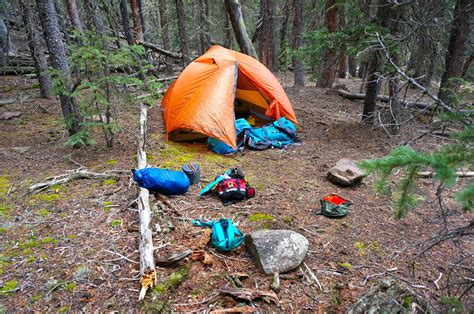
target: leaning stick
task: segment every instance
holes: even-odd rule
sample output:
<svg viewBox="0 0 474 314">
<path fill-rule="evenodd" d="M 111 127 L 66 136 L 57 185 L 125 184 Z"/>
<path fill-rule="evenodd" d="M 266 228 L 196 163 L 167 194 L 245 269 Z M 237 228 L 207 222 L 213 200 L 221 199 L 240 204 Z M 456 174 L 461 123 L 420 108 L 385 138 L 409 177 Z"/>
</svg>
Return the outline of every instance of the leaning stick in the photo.
<svg viewBox="0 0 474 314">
<path fill-rule="evenodd" d="M 139 188 L 138 206 L 139 212 L 139 223 L 140 239 L 139 243 L 140 261 L 141 287 L 139 298 L 140 301 L 145 297 L 147 290 L 152 288 L 156 283 L 156 274 L 153 253 L 152 232 L 150 226 L 151 214 L 149 202 L 149 191 L 144 188 Z M 137 153 L 138 165 L 138 169 L 146 168 L 147 160 L 145 148 L 146 143 L 147 115 L 147 106 L 142 103 L 140 113 L 140 134 Z"/>
</svg>

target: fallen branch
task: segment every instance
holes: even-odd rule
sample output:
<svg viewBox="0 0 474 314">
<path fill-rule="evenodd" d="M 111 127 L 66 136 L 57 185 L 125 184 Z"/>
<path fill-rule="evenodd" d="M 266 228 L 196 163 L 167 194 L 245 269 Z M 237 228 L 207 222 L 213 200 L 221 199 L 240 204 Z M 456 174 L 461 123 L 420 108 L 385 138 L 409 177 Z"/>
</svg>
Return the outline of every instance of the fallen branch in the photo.
<svg viewBox="0 0 474 314">
<path fill-rule="evenodd" d="M 339 89 L 338 91 L 337 91 L 340 96 L 351 100 L 364 100 L 366 96 L 364 93 L 359 93 L 351 92 Z M 431 109 L 432 105 L 432 104 L 427 103 L 423 102 L 403 102 L 399 100 L 399 103 L 407 107 L 412 107 L 414 108 L 426 110 L 427 109 Z M 377 100 L 384 103 L 388 103 L 392 100 L 390 96 L 382 95 L 377 95 Z"/>
<path fill-rule="evenodd" d="M 0 100 L 0 106 L 2 106 L 12 104 L 18 101 L 18 99 L 14 98 L 10 99 L 6 99 Z"/>
<path fill-rule="evenodd" d="M 141 41 L 136 44 L 142 45 L 142 46 L 155 52 L 175 59 L 180 59 L 182 58 L 182 54 L 173 52 L 168 50 L 166 50 L 156 45 L 149 42 Z M 120 38 L 125 40 L 127 38 L 123 35 L 120 35 Z"/>
<path fill-rule="evenodd" d="M 246 288 L 222 288 L 218 290 L 220 294 L 229 295 L 238 299 L 249 301 L 249 302 L 255 299 L 261 298 L 270 304 L 270 301 L 275 303 L 279 307 L 279 301 L 278 297 L 274 292 L 270 291 L 259 291 Z"/>
<path fill-rule="evenodd" d="M 167 258 L 159 259 L 159 257 L 156 261 L 156 265 L 163 267 L 172 265 L 178 262 L 183 259 L 189 255 L 193 252 L 191 249 L 187 249 L 182 252 L 173 254 Z"/>
<path fill-rule="evenodd" d="M 34 67 L 22 66 L 7 66 L 5 67 L 0 67 L 0 75 L 11 75 L 28 74 L 35 73 L 35 69 Z"/>
<path fill-rule="evenodd" d="M 51 178 L 46 178 L 50 180 L 44 182 L 38 183 L 32 185 L 28 188 L 28 192 L 39 192 L 48 188 L 54 185 L 64 184 L 74 180 L 83 179 L 106 179 L 119 178 L 119 174 L 109 172 L 99 173 L 90 172 L 87 169 L 79 168 L 72 172 Z"/>
<path fill-rule="evenodd" d="M 141 288 L 139 296 L 139 300 L 141 300 L 145 297 L 147 290 L 152 288 L 156 283 L 157 278 L 156 277 L 155 264 L 153 254 L 152 232 L 150 227 L 151 213 L 149 201 L 149 190 L 140 187 L 138 200 L 140 240 L 139 241 L 140 262 Z M 138 169 L 146 168 L 147 163 L 147 158 L 145 149 L 146 141 L 147 119 L 147 106 L 142 103 L 140 113 L 140 134 L 137 153 Z"/>
<path fill-rule="evenodd" d="M 456 174 L 456 176 L 461 178 L 470 177 L 474 177 L 474 171 L 457 171 Z M 430 171 L 424 171 L 420 172 L 417 172 L 417 176 L 421 178 L 431 178 L 434 176 L 434 172 Z"/>
<path fill-rule="evenodd" d="M 309 278 L 308 276 L 303 270 L 300 266 L 300 269 L 303 274 L 308 280 L 311 284 L 311 282 L 315 282 L 320 290 L 321 291 L 323 291 L 323 287 L 320 282 L 316 275 L 314 273 L 307 265 L 305 262 L 301 263 L 303 264 L 306 270 L 306 271 L 309 275 Z"/>
</svg>

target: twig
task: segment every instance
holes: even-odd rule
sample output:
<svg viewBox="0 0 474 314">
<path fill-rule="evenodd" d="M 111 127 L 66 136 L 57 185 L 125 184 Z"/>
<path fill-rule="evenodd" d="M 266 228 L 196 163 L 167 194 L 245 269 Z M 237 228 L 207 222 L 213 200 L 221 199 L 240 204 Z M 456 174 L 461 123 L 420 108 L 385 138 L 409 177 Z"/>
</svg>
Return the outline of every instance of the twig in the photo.
<svg viewBox="0 0 474 314">
<path fill-rule="evenodd" d="M 444 274 L 440 272 L 439 275 L 439 277 L 435 280 L 433 282 L 435 285 L 438 291 L 440 289 L 438 285 L 439 279 L 440 281 L 443 275 Z"/>
<path fill-rule="evenodd" d="M 117 252 L 112 251 L 104 249 L 104 251 L 118 256 L 128 261 L 136 264 L 140 264 L 140 263 L 129 258 Z"/>
<path fill-rule="evenodd" d="M 303 264 L 306 270 L 314 281 L 316 282 L 321 292 L 322 290 L 323 292 L 323 287 L 317 277 L 314 273 L 307 265 L 304 261 L 302 264 Z"/>
</svg>

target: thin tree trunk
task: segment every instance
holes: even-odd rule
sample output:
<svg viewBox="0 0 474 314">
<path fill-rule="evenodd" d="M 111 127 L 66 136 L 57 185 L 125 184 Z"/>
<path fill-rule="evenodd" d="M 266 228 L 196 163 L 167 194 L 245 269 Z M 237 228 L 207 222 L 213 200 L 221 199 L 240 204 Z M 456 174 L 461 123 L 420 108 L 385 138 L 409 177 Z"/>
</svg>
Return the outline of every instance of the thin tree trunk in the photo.
<svg viewBox="0 0 474 314">
<path fill-rule="evenodd" d="M 209 4 L 207 0 L 199 0 L 198 4 L 198 8 L 199 26 L 199 55 L 203 54 L 210 46 L 209 25 Z"/>
<path fill-rule="evenodd" d="M 148 32 L 148 29 L 146 23 L 144 11 L 145 11 L 144 7 L 143 0 L 137 0 L 138 8 L 139 15 L 142 29 L 142 34 L 144 42 L 149 40 Z"/>
<path fill-rule="evenodd" d="M 303 65 L 297 52 L 301 45 L 301 37 L 303 21 L 302 6 L 302 0 L 293 0 L 293 20 L 292 43 L 292 48 L 293 52 L 292 57 L 292 61 L 294 76 L 294 87 L 300 87 L 304 86 L 304 70 Z"/>
<path fill-rule="evenodd" d="M 130 0 L 130 3 L 132 16 L 134 27 L 134 39 L 135 43 L 138 43 L 143 42 L 143 31 L 142 27 L 139 13 L 138 0 Z"/>
<path fill-rule="evenodd" d="M 337 70 L 339 79 L 340 78 L 346 78 L 347 68 L 347 53 L 346 49 L 343 49 L 340 53 L 338 66 L 338 70 Z M 344 31 L 346 25 L 345 6 L 343 5 L 338 8 L 338 28 L 340 32 Z"/>
<path fill-rule="evenodd" d="M 224 46 L 229 49 L 232 49 L 232 27 L 230 24 L 229 14 L 225 13 L 225 22 L 224 27 L 225 31 Z M 226 7 L 224 3 L 224 10 L 226 13 Z"/>
<path fill-rule="evenodd" d="M 8 58 L 9 46 L 9 42 L 8 29 L 3 19 L 1 17 L 0 19 L 0 67 L 2 67 L 8 64 Z"/>
<path fill-rule="evenodd" d="M 322 64 L 320 68 L 320 76 L 317 81 L 316 87 L 328 88 L 332 87 L 333 83 L 335 79 L 335 65 L 337 60 L 337 56 L 336 52 L 332 49 L 325 49 L 323 53 L 323 59 Z M 337 13 L 336 0 L 326 0 L 325 28 L 329 32 L 337 32 Z"/>
<path fill-rule="evenodd" d="M 130 21 L 128 9 L 127 0 L 120 0 L 121 19 L 123 31 L 125 35 L 127 42 L 129 45 L 133 45 L 134 43 L 133 35 L 130 24 Z"/>
<path fill-rule="evenodd" d="M 64 92 L 59 95 L 63 114 L 68 130 L 70 137 L 82 130 L 82 118 L 73 98 L 67 94 L 72 90 L 71 82 L 71 78 L 67 61 L 65 48 L 61 36 L 53 0 L 36 0 L 39 14 L 49 52 L 50 60 L 52 67 L 59 72 L 60 75 L 66 84 Z"/>
<path fill-rule="evenodd" d="M 162 38 L 163 48 L 166 50 L 171 50 L 169 31 L 168 21 L 167 14 L 167 7 L 166 0 L 159 0 L 159 5 L 160 23 Z M 165 57 L 166 67 L 165 71 L 169 75 L 173 74 L 172 59 L 169 57 Z"/>
<path fill-rule="evenodd" d="M 69 17 L 74 28 L 78 30 L 81 34 L 84 31 L 83 26 L 81 20 L 79 16 L 77 5 L 75 0 L 66 0 L 66 4 Z"/>
<path fill-rule="evenodd" d="M 41 33 L 36 14 L 36 10 L 34 9 L 29 1 L 22 0 L 21 3 L 23 11 L 23 18 L 26 28 L 27 26 L 28 42 L 31 54 L 34 61 L 37 76 L 40 87 L 41 96 L 45 98 L 49 98 L 52 85 L 51 76 L 47 71 L 48 69 L 48 65 L 42 42 Z"/>
<path fill-rule="evenodd" d="M 234 31 L 235 37 L 240 48 L 243 53 L 258 59 L 255 49 L 253 45 L 247 32 L 246 27 L 244 22 L 241 8 L 240 4 L 238 0 L 225 0 L 225 5 L 231 21 Z"/>
<path fill-rule="evenodd" d="M 348 58 L 348 67 L 349 75 L 353 78 L 355 78 L 357 75 L 357 71 L 356 66 L 355 57 L 351 55 L 349 55 Z"/>
<path fill-rule="evenodd" d="M 260 9 L 262 21 L 262 25 L 259 34 L 259 58 L 261 62 L 265 65 L 271 70 L 275 70 L 275 52 L 274 27 L 273 16 L 275 12 L 275 4 L 273 0 L 261 0 L 260 3 L 261 9 Z"/>
<path fill-rule="evenodd" d="M 188 42 L 189 42 L 185 26 L 185 14 L 183 0 L 176 0 L 177 19 L 178 27 L 178 31 L 180 39 L 180 44 L 181 52 L 183 56 L 183 66 L 185 66 L 190 62 L 190 58 L 188 46 Z"/>
<path fill-rule="evenodd" d="M 472 29 L 471 17 L 473 13 L 474 7 L 472 0 L 457 0 L 456 5 L 454 19 L 452 23 L 450 38 L 445 57 L 445 69 L 442 76 L 438 96 L 444 103 L 449 103 L 451 97 L 458 91 L 460 84 L 452 80 L 454 78 L 461 78 L 468 48 L 470 30 Z"/>
<path fill-rule="evenodd" d="M 381 57 L 379 51 L 375 50 L 372 53 L 367 69 L 366 97 L 364 101 L 364 105 L 362 118 L 362 122 L 370 124 L 374 122 L 376 111 L 376 104 L 379 86 L 379 75 L 378 71 L 381 66 Z M 393 3 L 389 0 L 379 0 L 377 14 L 377 22 L 379 26 L 384 27 L 388 27 L 388 22 L 391 18 L 390 14 L 391 12 Z"/>
<path fill-rule="evenodd" d="M 96 0 L 86 0 L 86 5 L 88 8 L 90 14 L 89 14 L 92 18 L 92 22 L 94 26 L 96 33 L 100 35 L 106 35 L 105 32 L 105 27 L 103 21 L 101 12 Z"/>
<path fill-rule="evenodd" d="M 290 14 L 290 9 L 293 7 L 292 0 L 285 0 L 281 15 L 283 16 L 282 24 L 280 30 L 280 40 L 279 65 L 280 68 L 286 70 L 287 68 L 287 64 L 288 56 L 287 49 L 290 45 L 287 39 L 288 25 Z"/>
</svg>

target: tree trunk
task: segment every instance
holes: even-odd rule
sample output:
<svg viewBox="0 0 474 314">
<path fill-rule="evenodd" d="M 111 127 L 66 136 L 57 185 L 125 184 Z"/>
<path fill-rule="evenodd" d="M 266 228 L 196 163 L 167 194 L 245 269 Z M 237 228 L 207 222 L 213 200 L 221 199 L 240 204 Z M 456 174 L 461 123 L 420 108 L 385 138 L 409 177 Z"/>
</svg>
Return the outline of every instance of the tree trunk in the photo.
<svg viewBox="0 0 474 314">
<path fill-rule="evenodd" d="M 462 75 L 463 79 L 466 75 L 469 69 L 469 68 L 474 61 L 474 55 L 471 54 L 466 60 L 463 67 Z"/>
<path fill-rule="evenodd" d="M 181 52 L 183 56 L 183 66 L 186 66 L 190 61 L 190 57 L 188 47 L 188 42 L 189 42 L 185 26 L 185 14 L 183 0 L 176 0 L 177 19 L 178 27 L 178 31 L 180 39 L 180 44 Z"/>
<path fill-rule="evenodd" d="M 337 59 L 337 55 L 335 49 L 324 49 L 323 53 L 323 57 L 322 64 L 320 68 L 320 75 L 315 86 L 323 88 L 328 88 L 332 87 L 335 77 L 335 66 Z M 329 32 L 337 32 L 337 13 L 336 0 L 326 0 L 325 28 Z"/>
<path fill-rule="evenodd" d="M 357 75 L 357 70 L 356 66 L 355 57 L 351 55 L 349 55 L 348 58 L 348 67 L 349 75 L 353 78 L 355 78 Z"/>
<path fill-rule="evenodd" d="M 293 7 L 292 0 L 285 0 L 281 15 L 283 16 L 283 20 L 280 31 L 280 47 L 279 67 L 286 71 L 287 69 L 287 63 L 288 55 L 287 50 L 290 45 L 289 44 L 287 39 L 288 25 L 289 18 L 290 14 L 290 9 Z"/>
<path fill-rule="evenodd" d="M 142 30 L 142 36 L 144 41 L 148 41 L 148 31 L 146 25 L 145 17 L 144 13 L 144 9 L 143 0 L 137 0 L 139 17 L 140 17 L 140 21 Z"/>
<path fill-rule="evenodd" d="M 445 57 L 445 68 L 442 77 L 438 96 L 444 103 L 449 103 L 452 97 L 459 90 L 459 83 L 452 80 L 454 78 L 461 78 L 467 51 L 468 51 L 469 35 L 472 27 L 470 18 L 473 13 L 474 5 L 471 0 L 457 0 L 454 15 L 454 19 L 451 26 L 451 33 Z"/>
<path fill-rule="evenodd" d="M 302 0 L 293 0 L 293 20 L 292 43 L 292 48 L 293 52 L 292 57 L 292 61 L 294 76 L 294 87 L 300 87 L 304 86 L 304 70 L 303 65 L 297 52 L 301 45 L 301 37 L 303 20 L 302 7 Z"/>
<path fill-rule="evenodd" d="M 255 49 L 251 41 L 246 29 L 239 0 L 225 0 L 226 8 L 230 18 L 236 39 L 241 51 L 245 54 L 258 59 Z"/>
<path fill-rule="evenodd" d="M 138 0 L 130 0 L 130 3 L 132 16 L 134 28 L 134 40 L 136 44 L 143 42 L 143 31 L 142 27 L 139 13 Z"/>
<path fill-rule="evenodd" d="M 337 70 L 339 79 L 340 78 L 346 78 L 347 68 L 347 53 L 346 49 L 342 49 L 340 53 L 338 66 L 338 70 Z M 338 30 L 342 32 L 345 28 L 346 27 L 345 6 L 343 5 L 338 8 Z"/>
<path fill-rule="evenodd" d="M 86 0 L 86 5 L 88 9 L 90 14 L 89 14 L 92 18 L 92 22 L 96 33 L 99 35 L 105 36 L 105 29 L 103 21 L 102 14 L 96 0 Z"/>
<path fill-rule="evenodd" d="M 271 70 L 275 70 L 275 51 L 274 28 L 273 16 L 275 13 L 275 5 L 274 0 L 260 0 L 260 9 L 262 21 L 261 29 L 259 33 L 259 58 L 261 62 L 265 65 Z"/>
<path fill-rule="evenodd" d="M 209 34 L 209 5 L 208 0 L 199 0 L 198 5 L 198 9 L 199 25 L 199 55 L 203 54 L 209 47 L 211 42 Z"/>
<path fill-rule="evenodd" d="M 21 4 L 23 12 L 23 18 L 27 31 L 29 48 L 34 62 L 36 73 L 40 87 L 41 96 L 45 98 L 49 98 L 52 85 L 51 76 L 47 71 L 48 69 L 48 65 L 42 41 L 40 28 L 38 23 L 38 19 L 36 15 L 36 10 L 34 9 L 29 1 L 22 0 Z"/>
<path fill-rule="evenodd" d="M 129 12 L 128 11 L 127 0 L 120 0 L 121 19 L 123 31 L 125 35 L 127 42 L 129 45 L 133 45 L 134 41 L 132 32 L 130 24 Z"/>
<path fill-rule="evenodd" d="M 74 28 L 78 30 L 81 33 L 83 33 L 83 26 L 81 20 L 79 16 L 77 5 L 75 0 L 66 0 L 66 4 L 69 17 Z"/>
<path fill-rule="evenodd" d="M 50 60 L 52 67 L 59 72 L 60 75 L 66 84 L 64 85 L 65 90 L 59 95 L 61 104 L 62 112 L 68 128 L 69 135 L 71 136 L 81 131 L 82 118 L 73 98 L 67 94 L 72 91 L 71 78 L 67 61 L 65 48 L 61 36 L 53 0 L 36 0 L 38 10 L 42 26 L 49 52 Z"/>
<path fill-rule="evenodd" d="M 163 48 L 166 50 L 171 50 L 169 31 L 168 21 L 167 16 L 167 7 L 166 0 L 159 0 L 160 25 L 161 29 Z M 168 75 L 171 75 L 173 72 L 172 60 L 169 56 L 165 58 L 166 62 L 166 70 L 165 70 Z"/>
<path fill-rule="evenodd" d="M 224 27 L 225 31 L 224 46 L 229 49 L 232 49 L 232 27 L 230 24 L 229 14 L 225 13 L 225 22 Z M 224 3 L 224 10 L 226 13 L 226 7 Z"/>
<path fill-rule="evenodd" d="M 379 86 L 378 79 L 379 79 L 379 75 L 378 71 L 381 66 L 381 58 L 380 54 L 378 50 L 373 50 L 367 69 L 366 97 L 364 101 L 364 105 L 362 118 L 362 122 L 370 124 L 374 122 L 376 111 L 376 104 Z M 377 14 L 377 22 L 379 26 L 383 27 L 387 27 L 387 24 L 391 17 L 390 12 L 392 8 L 393 3 L 389 0 L 379 0 Z"/>
<path fill-rule="evenodd" d="M 8 57 L 9 47 L 9 39 L 7 26 L 2 18 L 0 18 L 0 67 L 6 66 L 8 62 L 7 55 Z"/>
</svg>

